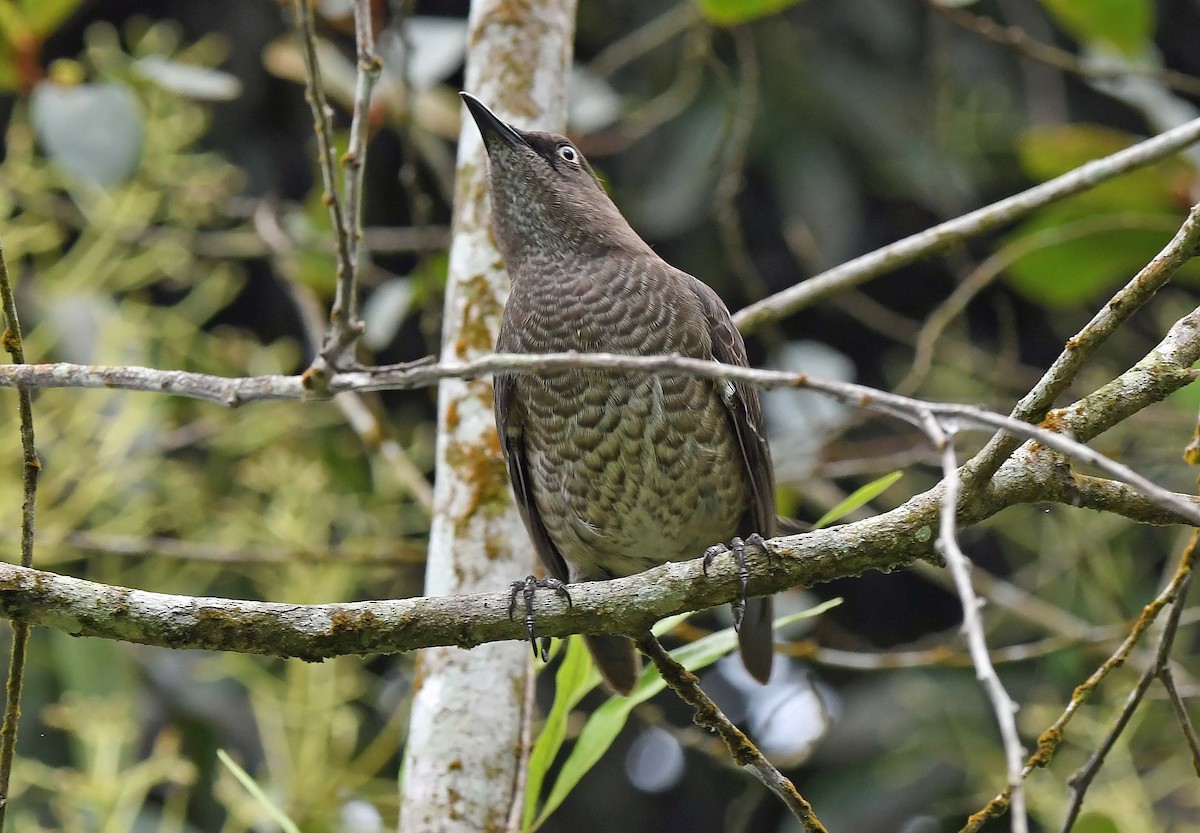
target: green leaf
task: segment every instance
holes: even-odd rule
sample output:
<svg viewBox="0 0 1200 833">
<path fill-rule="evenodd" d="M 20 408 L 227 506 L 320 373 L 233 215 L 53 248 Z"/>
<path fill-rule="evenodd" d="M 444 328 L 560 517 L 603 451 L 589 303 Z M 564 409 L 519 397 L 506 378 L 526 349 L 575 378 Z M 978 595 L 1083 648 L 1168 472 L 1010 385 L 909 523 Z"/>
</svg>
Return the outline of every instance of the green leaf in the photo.
<svg viewBox="0 0 1200 833">
<path fill-rule="evenodd" d="M 1034 180 L 1045 181 L 1075 169 L 1090 161 L 1113 154 L 1134 144 L 1137 140 L 1129 134 L 1096 125 L 1076 124 L 1034 128 L 1024 132 L 1017 141 L 1018 161 L 1024 171 Z M 1092 208 L 1181 210 L 1181 194 L 1187 193 L 1194 179 L 1194 173 L 1181 159 L 1173 158 L 1156 164 L 1140 168 L 1092 188 L 1061 203 Z"/>
<path fill-rule="evenodd" d="M 856 509 L 868 503 L 896 482 L 902 477 L 902 471 L 894 471 L 857 489 L 850 495 L 822 516 L 814 525 L 814 529 L 820 529 L 852 512 Z"/>
<path fill-rule="evenodd" d="M 1099 812 L 1092 811 L 1082 814 L 1072 828 L 1073 833 L 1121 833 L 1120 826 L 1110 817 Z"/>
<path fill-rule="evenodd" d="M 21 4 L 24 15 L 29 26 L 34 32 L 43 37 L 48 35 L 55 31 L 64 20 L 81 5 L 82 0 L 22 0 Z"/>
<path fill-rule="evenodd" d="M 1044 211 L 1021 226 L 1009 239 L 1014 244 L 1036 235 L 1059 231 L 1060 241 L 1035 249 L 1012 263 L 1006 273 L 1006 281 L 1025 297 L 1047 308 L 1070 308 L 1103 299 L 1138 272 L 1171 238 L 1181 221 L 1180 214 L 1167 212 L 1119 212 L 1098 210 L 1081 217 L 1077 207 L 1064 204 Z M 1114 220 L 1111 227 L 1084 235 L 1073 235 L 1071 229 L 1095 227 L 1107 216 Z M 1193 261 L 1180 270 L 1179 279 L 1200 275 L 1200 265 Z"/>
<path fill-rule="evenodd" d="M 1036 212 L 1007 237 L 1007 244 L 1028 247 L 1039 235 L 1048 241 L 1013 262 L 1006 271 L 1006 280 L 1019 292 L 1042 306 L 1059 308 L 1088 303 L 1104 297 L 1115 286 L 1128 280 L 1161 249 L 1178 227 L 1186 206 L 1180 196 L 1189 190 L 1195 174 L 1176 158 L 1134 171 Z M 1134 144 L 1130 135 L 1094 125 L 1070 125 L 1029 130 L 1019 139 L 1019 159 L 1024 170 L 1035 179 L 1046 180 Z M 1181 278 L 1200 274 L 1200 265 L 1189 264 L 1181 273 Z"/>
<path fill-rule="evenodd" d="M 596 710 L 585 725 L 562 768 L 545 803 L 530 830 L 536 830 L 561 804 L 583 777 L 603 756 L 624 726 L 633 708 L 661 691 L 666 686 L 656 668 L 646 668 L 630 696 L 613 696 Z M 671 652 L 671 656 L 691 671 L 702 669 L 736 648 L 736 633 L 731 627 L 708 635 Z M 840 604 L 842 600 L 837 598 L 792 615 L 776 619 L 774 628 L 785 627 L 795 622 L 818 615 Z"/>
<path fill-rule="evenodd" d="M 556 759 L 565 739 L 567 719 L 570 713 L 587 694 L 600 684 L 601 678 L 587 651 L 582 636 L 575 635 L 566 640 L 566 653 L 556 675 L 555 698 L 545 723 L 530 754 L 524 804 L 522 831 L 528 833 L 531 829 L 545 776 Z M 657 636 L 668 632 L 684 621 L 695 615 L 695 611 L 689 611 L 660 620 L 651 630 Z M 558 640 L 555 645 L 556 649 L 564 640 Z"/>
<path fill-rule="evenodd" d="M 1091 45 L 1098 42 L 1107 45 L 1128 56 L 1141 55 L 1148 50 L 1154 27 L 1154 10 L 1149 0 L 1042 0 L 1043 5 L 1065 32 L 1082 44 Z"/>
<path fill-rule="evenodd" d="M 280 827 L 286 833 L 300 833 L 299 829 L 294 822 L 275 805 L 248 773 L 229 757 L 223 749 L 217 749 L 217 756 L 220 761 L 259 803 L 265 811 Z"/>
<path fill-rule="evenodd" d="M 531 751 L 527 771 L 522 832 L 531 830 L 544 779 L 560 750 L 566 735 L 566 725 L 570 713 L 580 701 L 599 681 L 599 675 L 590 659 L 582 637 L 574 634 L 568 639 L 565 655 L 555 677 L 555 698 L 544 725 Z"/>
<path fill-rule="evenodd" d="M 744 23 L 777 13 L 797 4 L 800 0 L 697 0 L 701 12 L 712 23 L 724 26 L 731 26 Z"/>
</svg>

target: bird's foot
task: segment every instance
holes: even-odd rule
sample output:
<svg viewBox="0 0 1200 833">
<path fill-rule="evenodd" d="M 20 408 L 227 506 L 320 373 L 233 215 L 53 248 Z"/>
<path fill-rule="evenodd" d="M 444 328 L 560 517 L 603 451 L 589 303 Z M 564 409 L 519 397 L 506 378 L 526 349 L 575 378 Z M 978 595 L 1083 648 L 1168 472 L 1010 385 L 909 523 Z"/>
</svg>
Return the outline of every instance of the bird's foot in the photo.
<svg viewBox="0 0 1200 833">
<path fill-rule="evenodd" d="M 747 563 L 747 545 L 756 546 L 762 551 L 770 564 L 773 554 L 761 534 L 753 533 L 745 539 L 734 537 L 729 544 L 719 543 L 707 548 L 703 556 L 703 570 L 706 577 L 712 561 L 720 555 L 731 552 L 738 567 L 738 575 L 741 591 L 739 598 L 731 604 L 734 617 L 735 631 L 740 629 L 745 609 L 745 603 L 748 596 L 748 586 L 750 575 Z"/>
<path fill-rule="evenodd" d="M 551 576 L 541 580 L 530 574 L 524 580 L 511 582 L 510 600 L 508 613 L 510 620 L 514 619 L 518 596 L 523 597 L 524 614 L 523 619 L 535 657 L 540 656 L 544 662 L 548 659 L 551 641 L 549 637 L 538 638 L 535 629 L 535 619 L 533 609 L 533 601 L 537 589 L 548 589 L 565 598 L 569 607 L 573 603 L 569 592 L 563 582 Z"/>
</svg>

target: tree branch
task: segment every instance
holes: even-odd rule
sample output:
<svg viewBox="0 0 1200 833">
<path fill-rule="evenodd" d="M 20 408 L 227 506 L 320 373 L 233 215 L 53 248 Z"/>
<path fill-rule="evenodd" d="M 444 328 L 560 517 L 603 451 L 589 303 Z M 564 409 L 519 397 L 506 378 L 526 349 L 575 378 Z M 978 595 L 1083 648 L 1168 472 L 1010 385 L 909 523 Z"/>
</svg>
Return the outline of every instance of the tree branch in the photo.
<svg viewBox="0 0 1200 833">
<path fill-rule="evenodd" d="M 770 763 L 750 738 L 737 728 L 702 689 L 696 676 L 670 656 L 655 636 L 648 632 L 637 641 L 639 649 L 651 659 L 668 687 L 694 711 L 693 718 L 696 725 L 715 733 L 724 741 L 732 758 L 737 764 L 750 772 L 784 803 L 806 833 L 828 833 L 808 802 L 797 790 L 793 783 Z"/>
<path fill-rule="evenodd" d="M 1092 161 L 1063 175 L 993 204 L 953 219 L 874 251 L 853 259 L 743 309 L 734 315 L 735 324 L 744 332 L 750 332 L 771 321 L 780 319 L 835 293 L 959 244 L 970 238 L 998 228 L 1048 204 L 1088 189 L 1119 175 L 1162 159 L 1200 140 L 1200 118 L 1185 124 L 1104 158 Z"/>
<path fill-rule="evenodd" d="M 1118 292 L 1111 298 L 1075 336 L 1068 340 L 1062 352 L 1036 385 L 1017 403 L 1010 415 L 1015 419 L 1032 422 L 1042 420 L 1053 405 L 1056 398 L 1065 392 L 1082 366 L 1121 324 L 1152 298 L 1155 293 L 1173 277 L 1180 267 L 1194 256 L 1200 243 L 1200 204 L 1196 204 L 1172 240 Z M 964 468 L 963 477 L 966 487 L 971 488 L 983 482 L 992 475 L 1019 444 L 1018 438 L 1000 431 L 988 443 Z"/>
<path fill-rule="evenodd" d="M 231 651 L 316 660 L 342 655 L 399 652 L 440 645 L 472 646 L 498 640 L 524 640 L 524 624 L 509 619 L 507 592 L 321 605 L 304 605 L 168 595 L 101 584 L 0 563 L 0 616 L 69 633 L 167 647 Z M 873 570 L 889 571 L 933 556 L 942 489 L 940 485 L 886 513 L 854 523 L 771 541 L 772 563 L 752 561 L 751 594 L 765 595 L 798 585 L 812 585 Z M 678 612 L 702 609 L 735 600 L 741 593 L 736 566 L 720 560 L 704 575 L 701 559 L 665 565 L 628 578 L 571 585 L 572 607 L 553 594 L 540 594 L 534 602 L 539 632 L 551 637 L 590 632 L 642 633 L 656 620 Z M 959 521 L 964 527 L 978 522 L 1015 503 L 1046 498 L 1025 486 L 1028 479 L 1002 469 L 988 492 L 960 504 Z M 1018 466 L 1028 452 L 1015 455 L 1005 467 Z"/>
<path fill-rule="evenodd" d="M 11 772 L 15 753 L 23 679 L 31 627 L 25 622 L 14 622 L 12 647 L 5 688 L 5 704 L 3 721 L 0 725 L 0 830 L 3 829 L 8 802 Z M 32 395 L 29 389 L 23 387 L 18 390 L 18 419 L 23 461 L 23 493 L 20 540 L 21 565 L 26 568 L 32 567 L 35 539 L 37 485 L 41 466 L 36 449 L 32 408 Z M 6 327 L 0 340 L 16 366 L 25 363 L 23 340 L 13 286 L 0 246 L 0 302 Z"/>
</svg>

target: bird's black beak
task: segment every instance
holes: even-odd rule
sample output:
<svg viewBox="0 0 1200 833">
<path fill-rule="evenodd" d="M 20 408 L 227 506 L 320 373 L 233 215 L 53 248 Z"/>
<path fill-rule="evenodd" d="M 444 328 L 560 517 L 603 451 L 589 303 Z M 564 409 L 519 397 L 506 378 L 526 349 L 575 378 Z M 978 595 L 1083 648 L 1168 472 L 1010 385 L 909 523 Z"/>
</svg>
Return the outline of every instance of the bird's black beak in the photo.
<svg viewBox="0 0 1200 833">
<path fill-rule="evenodd" d="M 493 136 L 512 146 L 522 146 L 528 144 L 519 132 L 501 120 L 478 99 L 467 92 L 459 92 L 485 140 Z"/>
</svg>

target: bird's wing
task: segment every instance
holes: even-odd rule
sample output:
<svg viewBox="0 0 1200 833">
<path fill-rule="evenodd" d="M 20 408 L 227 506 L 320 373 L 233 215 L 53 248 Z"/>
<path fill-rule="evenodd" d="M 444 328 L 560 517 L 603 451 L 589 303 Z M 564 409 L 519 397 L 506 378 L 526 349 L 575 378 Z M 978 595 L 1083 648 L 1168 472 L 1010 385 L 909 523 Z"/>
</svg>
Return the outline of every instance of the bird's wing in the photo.
<svg viewBox="0 0 1200 833">
<path fill-rule="evenodd" d="M 756 532 L 766 538 L 774 537 L 776 529 L 775 497 L 773 473 L 762 408 L 758 390 L 750 385 L 737 381 L 726 384 L 723 397 L 741 452 L 754 495 L 751 517 L 755 528 L 746 532 Z M 745 367 L 749 365 L 745 344 L 724 303 L 711 287 L 687 274 L 689 284 L 698 298 L 708 322 L 712 340 L 713 358 L 722 363 Z"/>
<path fill-rule="evenodd" d="M 516 383 L 516 375 L 500 373 L 494 377 L 494 408 L 501 446 L 510 476 L 518 507 L 540 560 L 549 575 L 564 582 L 569 582 L 568 571 L 564 560 L 550 539 L 542 521 L 533 496 L 529 480 L 528 462 L 519 410 L 513 408 Z"/>
</svg>

